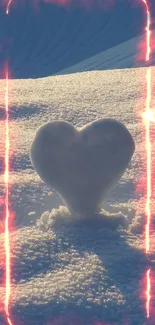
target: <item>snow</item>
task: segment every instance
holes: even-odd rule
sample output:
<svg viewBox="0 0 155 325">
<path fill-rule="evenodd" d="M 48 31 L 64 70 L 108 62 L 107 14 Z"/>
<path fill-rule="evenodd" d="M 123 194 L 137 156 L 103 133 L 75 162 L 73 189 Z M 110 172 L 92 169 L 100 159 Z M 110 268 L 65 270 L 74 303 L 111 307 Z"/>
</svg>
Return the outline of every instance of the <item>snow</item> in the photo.
<svg viewBox="0 0 155 325">
<path fill-rule="evenodd" d="M 0 49 L 1 56 L 0 65 L 0 78 L 4 78 L 4 66 L 7 60 L 9 60 L 11 76 L 16 79 L 39 78 L 55 74 L 95 55 L 97 55 L 89 65 L 91 70 L 96 64 L 96 69 L 113 69 L 113 65 L 117 68 L 127 68 L 135 66 L 136 61 L 140 67 L 144 62 L 144 49 L 146 41 L 144 35 L 142 45 L 140 41 L 142 38 L 130 42 L 123 46 L 120 54 L 120 47 L 114 48 L 112 52 L 105 52 L 106 59 L 101 59 L 103 52 L 128 40 L 145 32 L 146 18 L 145 6 L 142 1 L 138 1 L 134 2 L 130 0 L 104 1 L 91 0 L 91 4 L 89 10 L 85 4 L 86 0 L 69 1 L 68 6 L 65 6 L 66 2 L 64 0 L 62 6 L 56 5 L 57 1 L 35 1 L 29 0 L 20 2 L 16 0 L 12 1 L 9 15 L 5 15 L 4 0 L 0 1 L 0 28 L 1 32 L 0 41 L 1 48 Z M 155 14 L 154 5 L 154 0 L 149 0 L 149 4 L 151 12 L 151 24 L 153 28 Z M 134 62 L 134 55 L 136 60 Z"/>
<path fill-rule="evenodd" d="M 115 46 L 85 60 L 67 69 L 62 70 L 57 74 L 64 74 L 80 72 L 88 71 L 103 70 L 125 69 L 141 67 L 145 67 L 145 60 L 144 62 L 145 54 L 144 50 L 145 46 L 145 34 L 140 35 L 142 36 L 135 37 L 129 40 Z M 151 59 L 151 64 L 154 65 L 155 61 L 155 57 L 153 52 Z M 155 36 L 155 29 L 152 32 L 152 40 Z"/>
<path fill-rule="evenodd" d="M 10 110 L 11 162 L 10 186 L 11 209 L 15 212 L 14 223 L 14 230 L 10 236 L 11 241 L 12 273 L 12 297 L 11 304 L 13 317 L 16 323 L 47 325 L 48 324 L 72 324 L 75 316 L 74 324 L 84 324 L 108 324 L 116 323 L 125 325 L 124 316 L 130 325 L 143 325 L 146 321 L 145 302 L 146 269 L 154 267 L 154 260 L 153 245 L 154 235 L 152 235 L 152 249 L 150 255 L 146 256 L 144 249 L 144 240 L 143 235 L 145 199 L 143 195 L 135 191 L 136 185 L 140 180 L 146 181 L 145 170 L 146 163 L 145 140 L 145 129 L 141 119 L 141 114 L 145 108 L 146 92 L 146 68 L 133 68 L 129 69 L 85 72 L 73 73 L 33 80 L 10 80 Z M 94 225 L 84 224 L 74 225 L 70 224 L 54 227 L 50 225 L 46 227 L 49 214 L 53 208 L 57 209 L 62 203 L 58 195 L 44 184 L 35 173 L 31 165 L 29 157 L 29 151 L 35 132 L 40 125 L 51 120 L 62 119 L 80 127 L 92 121 L 104 117 L 115 118 L 124 123 L 128 128 L 134 138 L 136 145 L 135 153 L 129 166 L 122 178 L 107 196 L 102 206 L 106 211 L 125 215 L 129 221 L 129 228 L 108 229 Z M 4 234 L 0 234 L 0 241 L 0 301 L 4 301 L 4 277 L 5 273 Z M 1 120 L 0 137 L 0 160 L 4 160 L 5 136 L 5 124 Z M 0 80 L 0 106 L 4 108 L 5 82 Z M 4 169 L 2 165 L 0 179 L 1 187 L 0 192 L 4 194 Z M 41 216 L 47 211 L 44 221 L 45 225 L 44 229 L 40 227 Z M 60 214 L 66 213 L 64 207 Z M 55 210 L 58 217 L 60 212 Z M 155 105 L 153 97 L 152 106 Z M 154 78 L 155 68 L 152 73 Z"/>
</svg>

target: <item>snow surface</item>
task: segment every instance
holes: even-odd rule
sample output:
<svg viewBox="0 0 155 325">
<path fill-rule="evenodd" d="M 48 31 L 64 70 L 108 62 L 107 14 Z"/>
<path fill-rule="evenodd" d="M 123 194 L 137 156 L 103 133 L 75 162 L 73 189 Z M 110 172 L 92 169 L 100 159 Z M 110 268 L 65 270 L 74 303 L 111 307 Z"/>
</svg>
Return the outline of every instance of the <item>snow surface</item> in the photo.
<svg viewBox="0 0 155 325">
<path fill-rule="evenodd" d="M 11 209 L 15 212 L 14 221 L 14 230 L 11 234 L 12 260 L 12 298 L 11 305 L 13 318 L 16 324 L 60 325 L 65 324 L 124 324 L 138 325 L 147 324 L 145 306 L 146 271 L 150 266 L 153 271 L 155 254 L 153 253 L 154 235 L 152 235 L 150 256 L 145 256 L 143 235 L 145 200 L 143 193 L 135 191 L 137 182 L 142 181 L 146 182 L 145 168 L 146 164 L 145 137 L 145 129 L 141 119 L 141 113 L 145 110 L 146 90 L 146 67 L 134 69 L 85 72 L 55 76 L 41 79 L 10 80 L 10 136 L 11 140 L 10 177 L 10 187 Z M 127 216 L 130 224 L 128 230 L 121 227 L 117 229 L 103 228 L 98 225 L 81 224 L 77 225 L 69 224 L 55 227 L 48 223 L 50 211 L 59 207 L 63 203 L 56 193 L 43 184 L 32 168 L 29 157 L 30 146 L 36 130 L 42 124 L 54 119 L 63 119 L 79 127 L 89 122 L 104 117 L 113 117 L 124 123 L 128 128 L 133 136 L 136 144 L 136 150 L 132 160 L 124 175 L 103 203 L 103 208 L 112 214 L 120 212 Z M 0 192 L 2 199 L 4 194 L 4 163 L 5 134 L 4 111 L 5 81 L 0 81 L 1 126 L 0 131 L 0 166 L 1 170 L 0 181 L 1 185 Z M 4 281 L 5 271 L 4 234 L 0 234 L 0 241 L 0 301 L 4 302 Z M 62 208 L 54 212 L 58 218 L 66 214 L 66 210 Z M 3 316 L 3 303 L 1 307 L 0 324 L 5 324 Z M 154 78 L 155 71 L 153 67 L 152 72 Z M 153 97 L 152 106 L 155 105 Z"/>
</svg>

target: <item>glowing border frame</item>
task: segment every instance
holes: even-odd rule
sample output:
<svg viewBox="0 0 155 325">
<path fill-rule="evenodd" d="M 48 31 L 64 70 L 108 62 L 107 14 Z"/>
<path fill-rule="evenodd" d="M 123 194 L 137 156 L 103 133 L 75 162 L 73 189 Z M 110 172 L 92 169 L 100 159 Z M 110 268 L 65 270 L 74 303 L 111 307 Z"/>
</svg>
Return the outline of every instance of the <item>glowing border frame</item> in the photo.
<svg viewBox="0 0 155 325">
<path fill-rule="evenodd" d="M 11 290 L 11 271 L 10 264 L 11 266 L 10 253 L 9 223 L 10 214 L 9 205 L 9 152 L 10 148 L 9 129 L 9 84 L 8 67 L 8 63 L 5 70 L 6 76 L 5 108 L 6 112 L 6 118 L 5 122 L 6 127 L 5 150 L 5 169 L 4 180 L 6 192 L 5 203 L 5 210 L 6 214 L 5 221 L 5 251 L 6 265 L 5 300 L 5 313 L 7 321 L 9 325 L 13 325 L 9 311 L 9 306 Z M 147 185 L 146 183 L 147 191 L 147 196 L 145 208 L 147 219 L 145 234 L 145 243 L 146 253 L 148 253 L 150 249 L 150 232 L 151 210 L 151 204 L 152 188 L 151 184 L 152 176 L 152 169 L 151 158 L 152 152 L 150 134 L 150 121 L 154 121 L 154 117 L 151 110 L 150 106 L 151 102 L 151 66 L 149 66 L 147 70 L 146 78 L 147 82 L 146 110 L 143 116 L 145 120 L 146 124 L 146 140 L 147 162 Z M 140 0 L 145 5 L 147 17 L 146 36 L 146 62 L 150 62 L 151 48 L 150 44 L 151 42 L 151 28 L 150 30 L 151 22 L 151 16 L 149 8 L 148 0 Z M 146 310 L 147 318 L 151 317 L 150 316 L 150 300 L 151 298 L 150 293 L 151 287 L 150 268 L 147 271 L 147 286 L 146 295 L 147 299 L 146 304 Z M 13 0 L 8 0 L 6 8 L 6 13 L 8 16 L 10 9 Z"/>
</svg>

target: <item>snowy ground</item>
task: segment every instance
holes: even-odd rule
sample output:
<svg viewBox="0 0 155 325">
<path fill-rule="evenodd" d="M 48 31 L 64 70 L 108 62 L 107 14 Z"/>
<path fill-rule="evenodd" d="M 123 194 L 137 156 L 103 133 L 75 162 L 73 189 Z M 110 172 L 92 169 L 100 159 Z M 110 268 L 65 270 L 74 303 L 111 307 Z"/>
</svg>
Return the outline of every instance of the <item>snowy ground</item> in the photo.
<svg viewBox="0 0 155 325">
<path fill-rule="evenodd" d="M 151 242 L 152 253 L 147 257 L 144 252 L 144 242 L 142 234 L 145 202 L 143 195 L 135 191 L 136 185 L 140 180 L 146 181 L 145 176 L 146 155 L 145 148 L 145 129 L 138 116 L 145 110 L 146 90 L 146 68 L 85 72 L 51 77 L 35 80 L 10 80 L 10 135 L 11 139 L 10 180 L 10 187 L 11 209 L 15 212 L 14 221 L 14 231 L 11 235 L 12 255 L 12 314 L 16 324 L 40 324 L 44 325 L 63 324 L 90 324 L 103 325 L 107 324 L 140 325 L 147 324 L 145 307 L 146 271 L 149 267 L 154 268 L 153 235 Z M 104 117 L 113 117 L 124 123 L 128 127 L 136 142 L 136 150 L 132 161 L 121 180 L 109 194 L 103 204 L 104 209 L 111 212 L 121 212 L 128 217 L 130 225 L 127 231 L 121 227 L 116 230 L 102 228 L 97 225 L 82 224 L 78 226 L 71 225 L 54 228 L 47 226 L 45 217 L 44 227 L 39 226 L 38 221 L 43 212 L 59 207 L 62 203 L 60 198 L 46 186 L 42 183 L 32 168 L 29 157 L 30 145 L 37 128 L 43 123 L 55 119 L 63 119 L 72 123 L 78 127 L 96 119 Z M 1 198 L 4 193 L 3 182 L 5 137 L 4 112 L 5 82 L 1 80 L 0 85 L 1 124 L 0 133 L 0 166 Z M 3 303 L 5 293 L 3 285 L 5 272 L 4 255 L 4 235 L 0 234 L 0 241 L 0 299 Z M 0 316 L 0 324 L 5 324 L 4 319 Z M 3 304 L 0 312 L 3 314 Z M 153 67 L 153 78 L 155 72 Z"/>
</svg>

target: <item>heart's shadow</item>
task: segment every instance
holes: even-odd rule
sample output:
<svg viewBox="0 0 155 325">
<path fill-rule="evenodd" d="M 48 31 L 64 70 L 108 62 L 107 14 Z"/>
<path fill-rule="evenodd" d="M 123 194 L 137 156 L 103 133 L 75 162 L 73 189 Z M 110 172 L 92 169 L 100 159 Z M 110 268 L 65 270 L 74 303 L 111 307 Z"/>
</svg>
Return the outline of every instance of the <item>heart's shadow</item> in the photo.
<svg viewBox="0 0 155 325">
<path fill-rule="evenodd" d="M 70 223 L 52 226 L 45 232 L 38 231 L 37 240 L 33 242 L 33 236 L 29 235 L 32 239 L 28 239 L 26 246 L 23 242 L 20 249 L 21 253 L 18 256 L 18 263 L 15 270 L 19 269 L 18 278 L 25 278 L 25 287 L 31 279 L 40 278 L 46 290 L 50 290 L 49 299 L 43 304 L 34 304 L 34 299 L 27 305 L 16 304 L 14 307 L 14 314 L 18 309 L 20 315 L 27 315 L 30 324 L 34 318 L 39 320 L 38 324 L 48 324 L 48 319 L 52 316 L 58 319 L 63 314 L 68 315 L 66 323 L 60 320 L 55 323 L 59 325 L 66 324 L 71 325 L 73 320 L 69 316 L 71 312 L 76 317 L 80 316 L 85 320 L 84 324 L 97 324 L 92 321 L 96 317 L 101 323 L 124 325 L 124 315 L 129 322 L 126 324 L 142 325 L 146 318 L 145 306 L 146 302 L 144 282 L 140 280 L 145 279 L 146 271 L 150 266 L 150 262 L 144 251 L 140 247 L 140 237 L 133 235 L 130 231 L 120 227 L 113 229 L 109 226 L 105 228 L 99 220 L 94 221 L 87 220 L 74 223 Z M 50 280 L 46 289 L 47 274 Z M 36 233 L 36 227 L 30 231 Z M 34 298 L 35 293 L 38 289 L 34 287 Z M 39 297 L 39 290 L 36 297 Z M 65 286 L 60 285 L 65 282 Z M 65 295 L 65 302 L 63 296 L 63 295 Z"/>
<path fill-rule="evenodd" d="M 82 259 L 86 255 L 92 255 L 97 257 L 105 272 L 107 285 L 115 290 L 119 292 L 117 300 L 119 300 L 119 293 L 123 298 L 125 303 L 123 307 L 122 322 L 124 318 L 131 320 L 131 324 L 137 324 L 135 320 L 145 319 L 146 310 L 145 309 L 146 299 L 144 291 L 145 290 L 143 281 L 150 266 L 150 262 L 144 251 L 139 249 L 140 237 L 137 245 L 137 237 L 128 231 L 119 226 L 117 229 L 112 229 L 110 224 L 106 225 L 106 229 L 100 222 L 93 222 L 85 221 L 85 223 L 81 220 L 77 225 L 66 227 L 65 226 L 60 229 L 55 229 L 56 238 L 58 246 L 62 243 L 61 250 L 65 252 L 65 247 L 71 247 L 72 250 L 77 252 Z M 95 282 L 102 283 L 104 288 L 104 277 L 101 272 L 100 274 L 98 274 Z M 115 318 L 115 307 L 113 304 L 113 310 L 110 310 L 111 316 Z M 105 293 L 103 289 L 103 301 Z M 104 319 L 108 322 L 108 317 Z M 95 309 L 92 305 L 94 312 L 95 314 Z M 103 308 L 104 310 L 104 303 Z"/>
</svg>

